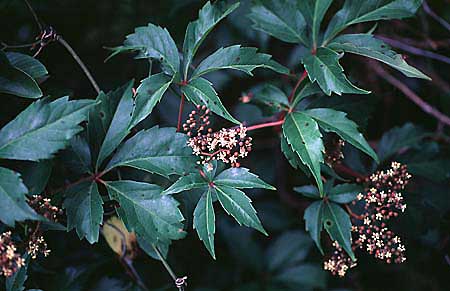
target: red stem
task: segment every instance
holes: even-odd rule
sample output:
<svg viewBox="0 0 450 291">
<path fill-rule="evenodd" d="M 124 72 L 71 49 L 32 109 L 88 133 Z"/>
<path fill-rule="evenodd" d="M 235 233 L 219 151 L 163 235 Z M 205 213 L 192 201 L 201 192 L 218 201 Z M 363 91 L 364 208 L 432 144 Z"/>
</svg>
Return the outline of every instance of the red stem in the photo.
<svg viewBox="0 0 450 291">
<path fill-rule="evenodd" d="M 297 90 L 301 83 L 307 76 L 308 75 L 306 70 L 305 69 L 295 85 L 288 98 L 288 101 L 291 102 L 292 102 L 293 99 Z"/>
<path fill-rule="evenodd" d="M 254 126 L 247 127 L 247 131 L 250 131 L 255 130 L 261 128 L 277 126 L 282 125 L 284 123 L 284 119 L 276 121 L 265 123 L 253 125 Z"/>
<path fill-rule="evenodd" d="M 179 132 L 181 128 L 182 119 L 182 115 L 185 101 L 185 96 L 183 93 L 181 96 L 179 108 L 178 117 L 177 128 L 177 132 Z"/>
</svg>

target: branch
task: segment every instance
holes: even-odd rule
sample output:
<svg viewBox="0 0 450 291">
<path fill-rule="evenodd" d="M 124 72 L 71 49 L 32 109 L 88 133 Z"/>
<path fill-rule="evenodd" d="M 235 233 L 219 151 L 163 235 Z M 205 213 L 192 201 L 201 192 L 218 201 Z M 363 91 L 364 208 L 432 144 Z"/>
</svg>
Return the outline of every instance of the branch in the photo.
<svg viewBox="0 0 450 291">
<path fill-rule="evenodd" d="M 169 274 L 175 283 L 175 284 L 179 291 L 183 291 L 185 286 L 187 285 L 186 281 L 187 279 L 186 275 L 185 277 L 177 278 L 176 274 L 174 272 L 171 268 L 170 266 L 164 258 L 157 247 L 153 244 L 152 243 L 152 247 L 156 253 L 158 257 Z"/>
<path fill-rule="evenodd" d="M 432 116 L 445 125 L 450 126 L 450 117 L 442 113 L 438 110 L 426 102 L 414 92 L 410 88 L 383 69 L 380 65 L 374 62 L 371 62 L 371 66 L 375 73 L 384 79 L 404 93 L 404 95 L 414 103 L 420 107 L 424 112 Z"/>
<path fill-rule="evenodd" d="M 423 4 L 424 11 L 429 15 L 443 26 L 443 27 L 449 31 L 450 31 L 450 24 L 434 12 L 428 4 L 427 1 L 424 1 Z"/>
<path fill-rule="evenodd" d="M 185 96 L 183 93 L 181 96 L 179 108 L 178 117 L 177 128 L 177 132 L 179 132 L 181 128 L 182 120 L 182 115 L 184 107 L 185 100 Z"/>
</svg>

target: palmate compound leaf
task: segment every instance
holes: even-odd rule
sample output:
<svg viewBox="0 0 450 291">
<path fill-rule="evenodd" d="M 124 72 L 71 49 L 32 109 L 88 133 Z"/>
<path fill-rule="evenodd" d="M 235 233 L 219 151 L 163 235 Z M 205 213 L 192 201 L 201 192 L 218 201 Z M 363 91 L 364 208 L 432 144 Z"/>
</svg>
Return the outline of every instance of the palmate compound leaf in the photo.
<svg viewBox="0 0 450 291">
<path fill-rule="evenodd" d="M 365 1 L 355 0 L 346 0 L 343 7 L 336 13 L 329 23 L 324 36 L 324 41 L 327 43 L 346 27 L 357 23 L 380 20 L 393 19 L 400 19 L 413 16 L 422 3 L 422 0 L 369 0 Z"/>
<path fill-rule="evenodd" d="M 198 19 L 188 24 L 183 45 L 183 56 L 184 58 L 182 68 L 182 73 L 184 78 L 187 79 L 189 68 L 198 49 L 211 30 L 223 19 L 232 12 L 239 6 L 239 2 L 233 4 L 229 4 L 224 1 L 217 1 L 212 5 L 209 0 L 200 10 Z"/>
<path fill-rule="evenodd" d="M 132 51 L 137 51 L 138 53 L 135 58 L 139 59 L 148 58 L 155 60 L 161 63 L 163 72 L 170 75 L 175 75 L 178 71 L 180 62 L 178 49 L 174 41 L 166 29 L 150 23 L 147 26 L 137 27 L 134 33 L 127 36 L 123 46 L 112 48 L 113 53 L 110 57 L 123 52 Z"/>
<path fill-rule="evenodd" d="M 194 213 L 193 226 L 196 230 L 199 237 L 213 258 L 215 259 L 214 239 L 215 229 L 215 213 L 214 213 L 212 193 L 216 191 L 214 188 L 208 187 L 204 194 L 201 197 L 195 208 Z"/>
<path fill-rule="evenodd" d="M 0 130 L 0 158 L 34 161 L 51 158 L 57 151 L 66 147 L 72 137 L 82 130 L 82 127 L 78 124 L 87 119 L 88 111 L 96 104 L 91 100 L 77 100 L 69 101 L 68 97 L 63 97 L 49 103 L 48 100 L 39 100 L 33 103 L 24 110 L 19 115 Z"/>
<path fill-rule="evenodd" d="M 69 231 L 75 228 L 80 240 L 84 237 L 92 244 L 98 241 L 100 225 L 103 220 L 103 202 L 99 192 L 97 184 L 93 181 L 86 181 L 72 187 L 66 191 L 66 197 L 62 206 L 66 209 L 67 217 L 67 229 Z"/>
<path fill-rule="evenodd" d="M 249 17 L 253 22 L 253 28 L 267 33 L 283 41 L 293 43 L 301 43 L 307 46 L 308 42 L 307 37 L 305 33 L 306 25 L 305 19 L 299 6 L 297 0 L 258 0 L 252 7 Z"/>
<path fill-rule="evenodd" d="M 42 97 L 42 92 L 35 80 L 26 72 L 17 67 L 13 66 L 8 58 L 2 50 L 0 50 L 0 93 L 5 93 L 14 95 L 22 97 L 36 99 Z"/>
<path fill-rule="evenodd" d="M 357 130 L 357 124 L 352 121 L 345 116 L 348 115 L 344 112 L 338 111 L 328 108 L 317 108 L 304 111 L 302 112 L 315 120 L 324 131 L 329 132 L 333 132 L 339 135 L 342 139 L 351 144 L 365 153 L 371 157 L 378 162 L 378 158 L 376 154 L 367 142 L 361 133 Z"/>
<path fill-rule="evenodd" d="M 181 87 L 181 92 L 185 95 L 187 99 L 196 105 L 206 105 L 208 109 L 209 109 L 216 114 L 234 123 L 239 124 L 240 122 L 235 119 L 227 110 L 222 103 L 212 85 L 209 81 L 203 78 L 199 77 L 191 81 L 187 84 Z"/>
<path fill-rule="evenodd" d="M 191 79 L 194 79 L 208 73 L 223 69 L 232 69 L 242 71 L 252 76 L 252 71 L 257 68 L 268 68 L 280 73 L 288 74 L 289 70 L 271 59 L 271 55 L 257 52 L 258 48 L 248 47 L 242 47 L 239 45 L 235 45 L 229 47 L 221 48 L 203 60 L 197 67 L 192 74 Z"/>
<path fill-rule="evenodd" d="M 0 167 L 0 221 L 7 225 L 14 227 L 15 221 L 34 220 L 39 220 L 41 219 L 30 206 L 26 203 L 26 195 L 28 190 L 20 177 L 20 174 L 6 168 Z"/>
<path fill-rule="evenodd" d="M 320 165 L 323 161 L 324 146 L 322 140 L 322 136 L 320 132 L 319 127 L 316 121 L 307 115 L 299 112 L 294 112 L 287 115 L 283 124 L 283 134 L 288 144 L 298 156 L 304 165 L 306 165 L 315 178 L 320 193 L 323 193 L 323 188 L 320 171 Z"/>
<path fill-rule="evenodd" d="M 193 171 L 196 164 L 196 159 L 192 152 L 191 148 L 187 146 L 187 135 L 181 133 L 177 133 L 175 128 L 160 128 L 156 126 L 150 129 L 141 131 L 125 142 L 118 150 L 106 167 L 107 170 L 120 166 L 128 166 L 152 173 L 156 173 L 166 177 L 172 174 L 184 175 Z"/>
<path fill-rule="evenodd" d="M 308 74 L 309 78 L 312 83 L 317 82 L 320 87 L 327 95 L 331 95 L 331 93 L 335 93 L 339 95 L 343 93 L 354 94 L 367 94 L 371 92 L 359 88 L 354 85 L 348 80 L 343 71 L 343 69 L 339 62 L 340 55 L 336 52 L 326 47 L 319 47 L 315 53 L 316 54 L 308 54 L 302 61 Z"/>
<path fill-rule="evenodd" d="M 158 185 L 128 180 L 106 182 L 105 184 L 111 199 L 117 200 L 121 207 L 116 210 L 130 232 L 134 231 L 139 235 L 143 236 L 148 243 L 156 243 L 159 241 L 166 242 L 183 238 L 185 235 L 182 222 L 184 219 L 182 214 L 178 207 L 179 203 L 170 195 L 166 195 L 162 194 L 162 188 Z"/>
<path fill-rule="evenodd" d="M 430 80 L 430 78 L 417 69 L 409 65 L 401 55 L 390 49 L 389 45 L 369 34 L 345 34 L 334 39 L 328 46 L 330 48 L 338 52 L 347 52 L 364 56 L 380 61 L 403 73 L 405 76 Z"/>
</svg>

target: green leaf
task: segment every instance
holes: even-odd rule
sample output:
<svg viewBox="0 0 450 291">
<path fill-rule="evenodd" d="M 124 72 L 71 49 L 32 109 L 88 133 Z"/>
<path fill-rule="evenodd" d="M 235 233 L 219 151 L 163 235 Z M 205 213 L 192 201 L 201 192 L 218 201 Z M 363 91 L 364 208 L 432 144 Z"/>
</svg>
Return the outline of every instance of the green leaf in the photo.
<svg viewBox="0 0 450 291">
<path fill-rule="evenodd" d="M 318 83 L 315 83 L 307 82 L 304 87 L 300 90 L 299 89 L 292 103 L 291 107 L 294 108 L 296 107 L 301 100 L 306 97 L 323 92 L 317 84 Z"/>
<path fill-rule="evenodd" d="M 317 201 L 310 204 L 304 213 L 305 227 L 306 231 L 308 231 L 311 237 L 322 254 L 324 254 L 322 247 L 321 248 L 320 238 L 323 227 L 323 223 L 322 218 L 323 220 L 324 205 L 323 201 Z"/>
<path fill-rule="evenodd" d="M 14 52 L 6 52 L 6 55 L 11 65 L 24 72 L 30 76 L 34 79 L 40 78 L 48 74 L 48 73 L 44 65 L 38 60 L 28 55 L 20 53 Z"/>
<path fill-rule="evenodd" d="M 344 71 L 342 67 L 339 63 L 339 59 L 340 57 L 338 53 L 328 48 L 323 47 L 319 47 L 315 54 L 308 54 L 302 61 L 312 83 L 317 82 L 320 87 L 327 95 L 331 95 L 331 93 L 335 93 L 339 95 L 343 93 L 356 94 L 368 94 L 369 92 L 359 88 L 352 84 L 347 78 L 343 72 Z"/>
<path fill-rule="evenodd" d="M 348 52 L 368 57 L 382 62 L 403 73 L 405 76 L 430 80 L 432 79 L 417 69 L 409 65 L 401 55 L 390 49 L 389 45 L 369 34 L 345 34 L 347 35 L 342 35 L 333 40 L 327 47 L 339 52 Z"/>
<path fill-rule="evenodd" d="M 314 6 L 312 18 L 312 38 L 314 47 L 317 47 L 318 41 L 318 37 L 320 29 L 320 26 L 326 12 L 332 3 L 334 1 L 330 0 L 313 0 L 314 4 Z"/>
<path fill-rule="evenodd" d="M 73 173 L 82 174 L 88 173 L 92 174 L 93 172 L 91 153 L 89 145 L 85 138 L 81 134 L 73 137 L 70 141 L 70 145 L 62 154 L 62 159 L 64 163 Z"/>
<path fill-rule="evenodd" d="M 231 115 L 224 106 L 218 96 L 211 83 L 207 80 L 203 78 L 198 78 L 193 80 L 186 85 L 181 87 L 181 91 L 185 95 L 187 99 L 196 105 L 206 105 L 208 109 L 220 116 L 234 123 L 238 124 L 241 123 L 231 116 Z"/>
<path fill-rule="evenodd" d="M 194 170 L 196 163 L 196 159 L 191 150 L 187 145 L 187 136 L 181 133 L 177 133 L 175 128 L 160 128 L 156 126 L 150 129 L 141 131 L 128 140 L 120 147 L 107 166 L 107 170 L 120 166 L 128 166 L 152 173 L 156 173 L 167 177 L 172 174 L 184 175 Z"/>
<path fill-rule="evenodd" d="M 253 97 L 251 98 L 251 102 L 260 103 L 270 107 L 275 107 L 275 109 L 279 111 L 281 108 L 285 107 L 285 108 L 289 106 L 288 98 L 284 92 L 276 86 L 269 84 L 265 84 L 256 88 L 256 90 L 252 90 Z"/>
<path fill-rule="evenodd" d="M 299 290 L 297 286 L 302 286 L 300 290 L 326 289 L 326 279 L 327 275 L 322 268 L 314 264 L 301 264 L 286 268 L 274 276 L 274 280 L 284 283 L 284 284 L 293 286 L 293 288 L 288 290 Z"/>
<path fill-rule="evenodd" d="M 21 267 L 20 268 L 19 270 L 12 275 L 8 277 L 6 277 L 5 283 L 6 291 L 21 291 L 25 290 L 25 288 L 24 284 L 28 277 L 27 273 L 29 265 L 30 259 L 30 255 L 26 252 L 23 256 L 23 257 L 25 261 L 25 265 Z"/>
<path fill-rule="evenodd" d="M 28 191 L 26 187 L 23 183 L 20 177 L 20 174 L 5 168 L 0 167 L 0 221 L 14 228 L 15 221 L 23 221 L 28 219 L 33 220 L 39 220 L 40 218 L 30 206 L 26 203 L 26 195 Z"/>
<path fill-rule="evenodd" d="M 209 186 L 205 193 L 203 194 L 194 210 L 194 215 L 193 226 L 196 230 L 199 237 L 203 242 L 205 246 L 215 260 L 214 240 L 215 228 L 215 215 L 213 206 L 212 193 L 215 190 L 210 187 Z"/>
<path fill-rule="evenodd" d="M 25 163 L 23 170 L 19 171 L 21 172 L 23 181 L 29 191 L 28 190 L 28 195 L 39 195 L 44 191 L 48 181 L 52 172 L 53 164 L 53 160 L 42 160 L 38 162 L 31 162 Z"/>
<path fill-rule="evenodd" d="M 349 203 L 356 199 L 356 196 L 363 191 L 363 187 L 357 184 L 339 184 L 331 189 L 328 194 L 327 197 L 328 195 L 329 200 L 339 203 Z"/>
<path fill-rule="evenodd" d="M 349 215 L 338 205 L 330 202 L 331 203 L 324 203 L 323 210 L 323 221 L 324 227 L 330 236 L 331 239 L 338 242 L 341 247 L 346 251 L 353 261 L 356 260 L 353 252 L 351 246 L 351 228 L 352 226 Z"/>
<path fill-rule="evenodd" d="M 168 253 L 171 242 L 170 241 L 166 242 L 159 241 L 155 243 L 150 242 L 146 240 L 146 238 L 139 234 L 136 234 L 137 241 L 140 247 L 145 253 L 151 257 L 156 260 L 161 260 L 159 256 L 156 252 L 154 248 L 157 248 L 159 252 L 162 256 L 163 258 L 167 258 Z"/>
<path fill-rule="evenodd" d="M 91 111 L 92 114 L 98 114 L 97 118 L 94 117 L 90 122 L 99 122 L 99 124 L 93 126 L 101 126 L 100 130 L 105 130 L 98 135 L 105 137 L 102 141 L 96 162 L 96 170 L 102 163 L 117 147 L 128 134 L 130 130 L 130 126 L 134 103 L 132 89 L 133 82 L 131 80 L 129 83 L 112 94 L 115 95 L 121 91 L 120 102 L 112 101 L 112 103 L 104 100 L 110 96 L 108 95 L 100 94 L 98 98 L 99 99 L 106 104 L 99 106 L 100 111 L 99 114 L 96 107 L 95 112 Z M 113 108 L 114 102 L 117 106 Z M 97 121 L 100 117 L 101 122 Z"/>
<path fill-rule="evenodd" d="M 249 188 L 260 188 L 272 190 L 276 190 L 276 188 L 272 186 L 261 180 L 258 176 L 254 174 L 249 172 L 249 169 L 239 167 L 239 168 L 232 167 L 222 172 L 217 176 L 215 177 L 213 181 L 215 185 L 232 187 L 240 189 Z"/>
<path fill-rule="evenodd" d="M 223 1 L 218 1 L 212 5 L 209 0 L 199 12 L 199 16 L 197 20 L 189 23 L 185 35 L 183 46 L 183 54 L 184 58 L 182 70 L 184 78 L 187 79 L 188 71 L 194 57 L 198 49 L 211 30 L 223 19 L 232 12 L 239 6 L 239 2 L 230 5 Z"/>
<path fill-rule="evenodd" d="M 100 224 L 102 224 L 103 218 L 103 202 L 96 183 L 92 181 L 86 181 L 72 187 L 66 191 L 66 197 L 62 206 L 66 209 L 67 215 L 67 229 L 69 231 L 75 228 L 79 238 L 81 239 L 85 238 L 92 244 L 98 241 L 99 235 Z"/>
<path fill-rule="evenodd" d="M 262 31 L 271 35 L 274 37 L 286 42 L 295 43 L 301 43 L 307 46 L 307 39 L 305 34 L 306 24 L 304 17 L 299 7 L 299 4 L 297 0 L 258 0 L 252 7 L 249 17 L 253 22 L 253 28 Z"/>
<path fill-rule="evenodd" d="M 270 67 L 271 55 L 257 52 L 258 48 L 248 47 L 241 47 L 239 44 L 224 48 L 220 48 L 215 52 L 203 60 L 197 67 L 192 74 L 191 80 L 211 72 L 223 69 L 233 69 L 242 71 L 252 76 L 252 71 L 257 68 L 264 67 L 277 71 L 277 68 Z M 289 73 L 289 69 L 285 68 L 284 73 Z"/>
<path fill-rule="evenodd" d="M 384 161 L 388 159 L 400 150 L 412 147 L 418 146 L 420 141 L 427 135 L 419 128 L 410 123 L 407 123 L 400 127 L 395 127 L 384 133 L 379 143 L 378 144 L 377 151 L 380 161 Z"/>
<path fill-rule="evenodd" d="M 317 187 L 316 187 L 312 185 L 304 185 L 306 186 L 302 186 L 294 187 L 293 189 L 294 191 L 303 195 L 309 198 L 320 199 L 320 194 Z"/>
<path fill-rule="evenodd" d="M 38 85 L 32 77 L 25 72 L 13 66 L 8 59 L 4 52 L 0 49 L 0 93 L 5 93 L 15 95 L 21 97 L 36 99 L 42 97 L 42 92 Z"/>
<path fill-rule="evenodd" d="M 117 210 L 119 215 L 130 232 L 134 231 L 140 235 L 144 236 L 147 241 L 151 243 L 157 243 L 159 240 L 165 242 L 183 238 L 185 234 L 182 222 L 184 219 L 178 207 L 179 203 L 170 195 L 162 195 L 162 188 L 158 185 L 128 180 L 106 182 L 105 186 L 107 187 L 110 197 L 119 202 L 120 206 Z"/>
<path fill-rule="evenodd" d="M 324 131 L 329 132 L 334 132 L 340 136 L 340 137 L 365 153 L 371 157 L 377 162 L 379 162 L 378 158 L 376 154 L 367 142 L 363 136 L 357 129 L 357 124 L 352 121 L 345 116 L 348 115 L 344 112 L 338 111 L 328 108 L 318 108 L 304 111 L 303 113 L 308 115 L 314 119 Z"/>
<path fill-rule="evenodd" d="M 365 1 L 355 0 L 346 0 L 343 7 L 335 15 L 331 20 L 325 32 L 324 38 L 326 42 L 332 39 L 340 32 L 347 27 L 354 24 L 364 22 L 391 19 L 400 19 L 413 16 L 422 3 L 422 0 L 369 0 Z"/>
<path fill-rule="evenodd" d="M 135 58 L 140 59 L 150 58 L 161 63 L 162 69 L 166 74 L 173 75 L 178 72 L 180 63 L 179 54 L 177 47 L 169 32 L 164 28 L 149 23 L 147 26 L 137 27 L 134 33 L 127 36 L 123 46 L 112 48 L 113 53 L 110 57 L 122 52 L 133 51 L 139 51 Z"/>
<path fill-rule="evenodd" d="M 267 235 L 259 219 L 256 214 L 256 210 L 252 206 L 250 198 L 243 192 L 237 189 L 228 186 L 220 185 L 222 186 L 216 185 L 215 187 L 218 199 L 226 212 L 230 215 L 232 215 L 239 224 L 254 228 L 264 234 Z"/>
<path fill-rule="evenodd" d="M 289 163 L 292 167 L 296 169 L 301 169 L 308 177 L 312 176 L 307 166 L 305 166 L 300 158 L 288 143 L 286 140 L 285 136 L 281 136 L 281 149 Z"/>
<path fill-rule="evenodd" d="M 197 172 L 195 172 L 188 175 L 180 177 L 178 180 L 163 192 L 165 194 L 174 194 L 193 189 L 208 187 L 208 182 Z"/>
<path fill-rule="evenodd" d="M 283 124 L 283 134 L 285 137 L 287 142 L 299 157 L 303 164 L 307 166 L 313 175 L 319 188 L 319 192 L 323 194 L 323 188 L 320 171 L 320 165 L 323 161 L 324 146 L 322 140 L 320 131 L 318 125 L 315 120 L 304 114 L 299 112 L 294 112 L 287 115 L 284 123 Z"/>
<path fill-rule="evenodd" d="M 137 94 L 135 100 L 135 105 L 130 126 L 129 125 L 130 129 L 135 126 L 149 115 L 150 115 L 153 109 L 156 105 L 161 99 L 166 91 L 169 87 L 173 80 L 173 78 L 170 78 L 162 73 L 152 75 L 141 81 L 140 86 L 136 89 Z"/>
<path fill-rule="evenodd" d="M 78 124 L 87 119 L 88 110 L 94 105 L 94 101 L 90 100 L 79 100 L 69 101 L 67 96 L 49 103 L 45 100 L 39 100 L 33 103 L 24 110 L 19 115 L 0 130 L 0 158 L 37 161 L 38 160 L 51 158 L 57 151 L 66 147 L 72 137 L 83 129 Z"/>
</svg>

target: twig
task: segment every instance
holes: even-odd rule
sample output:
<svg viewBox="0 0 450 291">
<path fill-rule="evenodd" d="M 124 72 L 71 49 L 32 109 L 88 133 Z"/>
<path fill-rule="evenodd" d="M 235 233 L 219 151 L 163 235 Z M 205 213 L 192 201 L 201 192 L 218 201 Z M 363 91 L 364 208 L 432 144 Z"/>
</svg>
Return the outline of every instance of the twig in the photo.
<svg viewBox="0 0 450 291">
<path fill-rule="evenodd" d="M 414 103 L 420 107 L 423 111 L 429 114 L 435 118 L 439 121 L 448 126 L 450 126 L 450 117 L 442 113 L 423 100 L 414 92 L 410 88 L 383 69 L 380 65 L 374 62 L 371 62 L 371 68 L 381 77 L 397 88 L 404 93 L 404 95 Z"/>
<path fill-rule="evenodd" d="M 100 92 L 100 88 L 87 68 L 80 58 L 69 44 L 65 41 L 61 35 L 58 35 L 56 39 L 57 41 L 65 47 L 75 60 L 81 68 L 91 83 L 98 95 Z"/>
<path fill-rule="evenodd" d="M 290 103 L 293 99 L 297 90 L 301 83 L 307 76 L 308 75 L 306 70 L 304 70 L 302 74 L 297 81 L 297 83 L 295 85 L 288 98 L 288 100 Z"/>
<path fill-rule="evenodd" d="M 450 64 L 450 58 L 446 56 L 442 55 L 432 52 L 415 47 L 409 45 L 401 42 L 384 36 L 378 35 L 375 37 L 384 41 L 393 47 L 399 48 L 403 50 L 412 54 L 423 56 L 429 58 L 449 64 Z"/>
<path fill-rule="evenodd" d="M 449 31 L 450 31 L 450 24 L 434 12 L 428 4 L 427 1 L 423 1 L 423 7 L 425 12 L 438 22 L 446 29 Z"/>
<path fill-rule="evenodd" d="M 152 243 L 152 247 L 156 253 L 158 257 L 169 274 L 175 283 L 175 284 L 179 291 L 183 291 L 186 284 L 187 277 L 178 278 L 167 262 L 162 255 L 157 247 L 153 244 Z"/>
<path fill-rule="evenodd" d="M 36 13 L 30 4 L 27 0 L 24 0 L 24 1 L 26 4 L 31 14 L 32 14 L 35 21 L 38 26 L 40 32 L 42 32 L 43 28 L 43 27 Z"/>
<path fill-rule="evenodd" d="M 352 212 L 352 211 L 348 205 L 349 204 L 344 204 L 345 207 L 350 216 L 351 216 L 356 219 L 361 220 L 365 219 L 364 218 L 363 216 L 359 215 L 356 214 Z"/>
<path fill-rule="evenodd" d="M 2 49 L 15 49 L 24 48 L 33 47 L 40 43 L 40 40 L 39 40 L 32 43 L 17 45 L 10 45 L 4 42 L 0 42 L 1 48 Z"/>
<path fill-rule="evenodd" d="M 283 124 L 284 123 L 284 119 L 276 121 L 266 123 L 258 124 L 247 127 L 247 131 L 250 131 L 262 128 L 269 127 L 278 126 Z"/>
<path fill-rule="evenodd" d="M 179 110 L 178 114 L 177 131 L 178 132 L 180 131 L 182 122 L 182 117 L 184 106 L 185 100 L 185 96 L 186 95 L 182 94 L 180 100 Z"/>
</svg>

